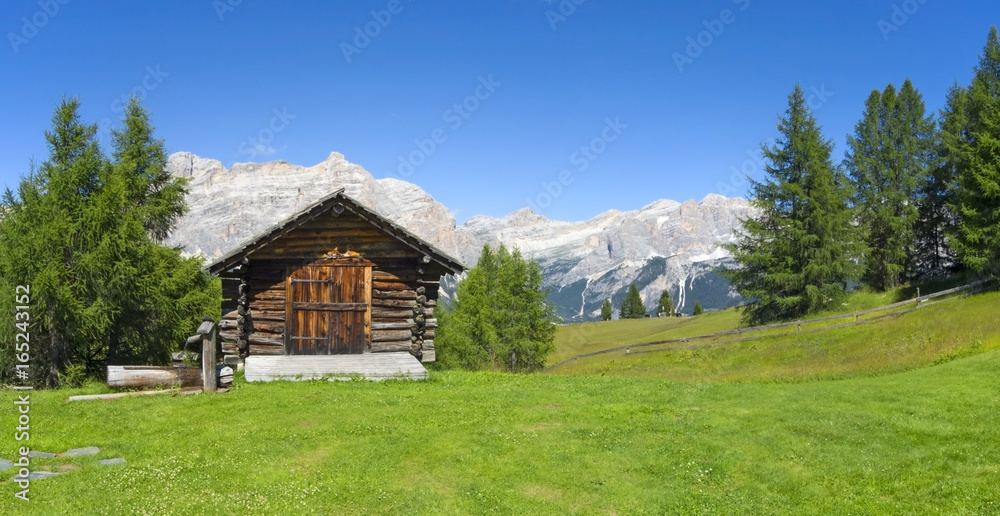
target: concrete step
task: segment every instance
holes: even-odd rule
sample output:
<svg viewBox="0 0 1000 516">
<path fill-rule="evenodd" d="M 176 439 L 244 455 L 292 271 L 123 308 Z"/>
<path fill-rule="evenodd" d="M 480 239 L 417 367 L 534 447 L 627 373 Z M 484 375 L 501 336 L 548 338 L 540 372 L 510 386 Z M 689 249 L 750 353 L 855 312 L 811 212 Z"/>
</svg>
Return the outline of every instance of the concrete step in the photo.
<svg viewBox="0 0 1000 516">
<path fill-rule="evenodd" d="M 317 379 L 346 380 L 357 378 L 378 381 L 389 379 L 407 379 L 420 380 L 428 378 L 428 372 L 414 356 L 406 352 L 395 352 L 391 353 L 373 353 L 349 355 L 248 356 L 245 361 L 245 376 L 248 382 L 283 380 L 310 380 Z"/>
</svg>

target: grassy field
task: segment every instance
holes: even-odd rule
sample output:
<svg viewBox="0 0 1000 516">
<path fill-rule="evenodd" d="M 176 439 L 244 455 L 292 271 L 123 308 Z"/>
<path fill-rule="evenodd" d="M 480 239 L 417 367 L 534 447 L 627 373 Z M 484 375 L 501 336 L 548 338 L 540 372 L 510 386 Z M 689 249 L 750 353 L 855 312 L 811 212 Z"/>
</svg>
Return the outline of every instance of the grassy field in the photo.
<svg viewBox="0 0 1000 516">
<path fill-rule="evenodd" d="M 875 323 L 704 348 L 593 357 L 550 374 L 514 375 L 436 371 L 425 382 L 322 382 L 247 384 L 240 377 L 231 393 L 216 395 L 138 397 L 112 401 L 66 403 L 69 395 L 107 391 L 105 387 L 31 392 L 31 449 L 50 452 L 97 445 L 102 451 L 93 457 L 33 459 L 32 470 L 63 471 L 64 475 L 31 482 L 30 503 L 15 499 L 16 484 L 9 482 L 0 498 L 0 514 L 758 514 L 1000 514 L 1000 457 L 993 451 L 1000 438 L 1000 291 L 946 300 Z M 682 319 L 650 319 L 563 327 L 558 335 L 561 357 L 607 345 L 704 334 L 735 327 L 739 314 L 729 311 Z M 906 293 L 855 295 L 844 309 L 854 311 L 890 303 Z M 10 438 L 0 441 L 0 458 L 14 459 L 19 443 Z M 14 410 L 0 415 L 0 424 L 11 437 L 17 424 Z M 100 466 L 98 459 L 124 457 L 125 465 Z M 17 393 L 4 389 L 0 394 L 13 402 Z"/>
<path fill-rule="evenodd" d="M 67 396 L 81 391 L 33 392 L 31 445 L 38 450 L 59 452 L 72 447 L 100 446 L 97 457 L 36 459 L 34 469 L 73 468 L 62 476 L 32 482 L 30 503 L 14 499 L 11 482 L 0 499 L 1 514 L 897 514 L 902 513 L 995 514 L 1000 512 L 1000 460 L 990 444 L 1000 441 L 999 350 L 927 368 L 874 378 L 792 384 L 681 383 L 649 378 L 436 373 L 427 382 L 238 384 L 234 391 L 221 395 L 133 398 L 108 402 L 64 403 Z M 98 458 L 125 457 L 126 465 L 98 466 Z M 0 455 L 11 458 L 15 443 L 6 438 Z M 15 427 L 11 411 L 4 411 L 3 427 Z"/>
<path fill-rule="evenodd" d="M 742 335 L 760 338 L 733 343 L 737 336 L 636 348 L 571 361 L 553 370 L 552 374 L 640 376 L 686 381 L 793 381 L 858 377 L 902 371 L 994 349 L 1000 346 L 1000 292 L 936 299 L 919 310 L 888 315 L 875 322 L 851 326 L 852 318 L 803 325 L 799 334 L 795 327 L 760 332 L 751 329 Z M 572 356 L 625 345 L 710 334 L 740 327 L 739 313 L 733 309 L 695 317 L 614 321 L 561 326 L 556 337 L 557 351 L 548 363 L 555 364 Z M 902 290 L 878 294 L 863 292 L 853 295 L 839 312 L 823 313 L 819 317 L 863 311 L 908 298 L 909 294 Z M 814 331 L 826 327 L 845 324 L 849 327 Z M 867 317 L 878 317 L 886 314 L 876 313 Z"/>
</svg>

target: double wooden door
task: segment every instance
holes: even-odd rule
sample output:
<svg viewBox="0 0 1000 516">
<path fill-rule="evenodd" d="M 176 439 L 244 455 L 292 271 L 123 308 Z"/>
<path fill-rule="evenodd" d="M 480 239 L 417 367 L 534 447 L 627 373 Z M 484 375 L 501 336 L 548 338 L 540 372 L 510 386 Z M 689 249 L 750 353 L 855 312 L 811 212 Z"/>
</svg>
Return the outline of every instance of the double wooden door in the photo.
<svg viewBox="0 0 1000 516">
<path fill-rule="evenodd" d="M 307 266 L 289 271 L 286 282 L 286 327 L 285 336 L 286 354 L 298 355 L 360 354 L 366 351 L 370 336 L 371 267 L 359 266 Z"/>
</svg>

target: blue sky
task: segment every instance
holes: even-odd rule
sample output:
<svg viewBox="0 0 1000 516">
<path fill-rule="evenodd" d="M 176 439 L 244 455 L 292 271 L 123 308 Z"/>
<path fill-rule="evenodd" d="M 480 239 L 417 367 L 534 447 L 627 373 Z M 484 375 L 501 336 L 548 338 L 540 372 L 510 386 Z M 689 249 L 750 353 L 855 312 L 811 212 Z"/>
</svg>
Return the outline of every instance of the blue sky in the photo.
<svg viewBox="0 0 1000 516">
<path fill-rule="evenodd" d="M 379 177 L 399 177 L 418 184 L 455 212 L 459 222 L 475 214 L 499 216 L 528 205 L 552 219 L 584 220 L 610 208 L 635 210 L 657 199 L 702 199 L 706 194 L 745 195 L 740 168 L 759 178 L 759 144 L 776 136 L 776 123 L 796 82 L 806 88 L 825 136 L 835 141 L 838 162 L 870 91 L 911 78 L 932 111 L 941 108 L 946 89 L 956 81 L 968 83 L 991 24 L 1000 23 L 1000 2 L 990 1 L 894 0 L 819 2 L 712 0 L 677 2 L 586 0 L 427 0 L 315 1 L 211 0 L 139 3 L 104 0 L 5 0 L 0 7 L 0 70 L 0 182 L 13 188 L 32 159 L 40 163 L 48 156 L 43 135 L 62 96 L 79 96 L 84 120 L 108 127 L 118 122 L 120 98 L 139 92 L 170 152 L 188 151 L 224 162 L 283 160 L 313 166 L 335 150 Z"/>
</svg>

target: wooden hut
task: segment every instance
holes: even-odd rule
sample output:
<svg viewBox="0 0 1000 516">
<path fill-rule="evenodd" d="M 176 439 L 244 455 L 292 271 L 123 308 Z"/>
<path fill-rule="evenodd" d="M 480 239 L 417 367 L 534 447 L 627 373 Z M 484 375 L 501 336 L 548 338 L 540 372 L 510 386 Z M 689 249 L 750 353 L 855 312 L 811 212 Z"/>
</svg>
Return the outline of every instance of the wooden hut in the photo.
<svg viewBox="0 0 1000 516">
<path fill-rule="evenodd" d="M 223 315 L 219 326 L 223 353 L 240 357 L 306 355 L 359 355 L 406 352 L 423 362 L 435 361 L 433 309 L 437 303 L 441 275 L 463 272 L 465 266 L 423 240 L 344 195 L 340 189 L 271 228 L 209 265 L 209 270 L 223 279 Z"/>
</svg>

